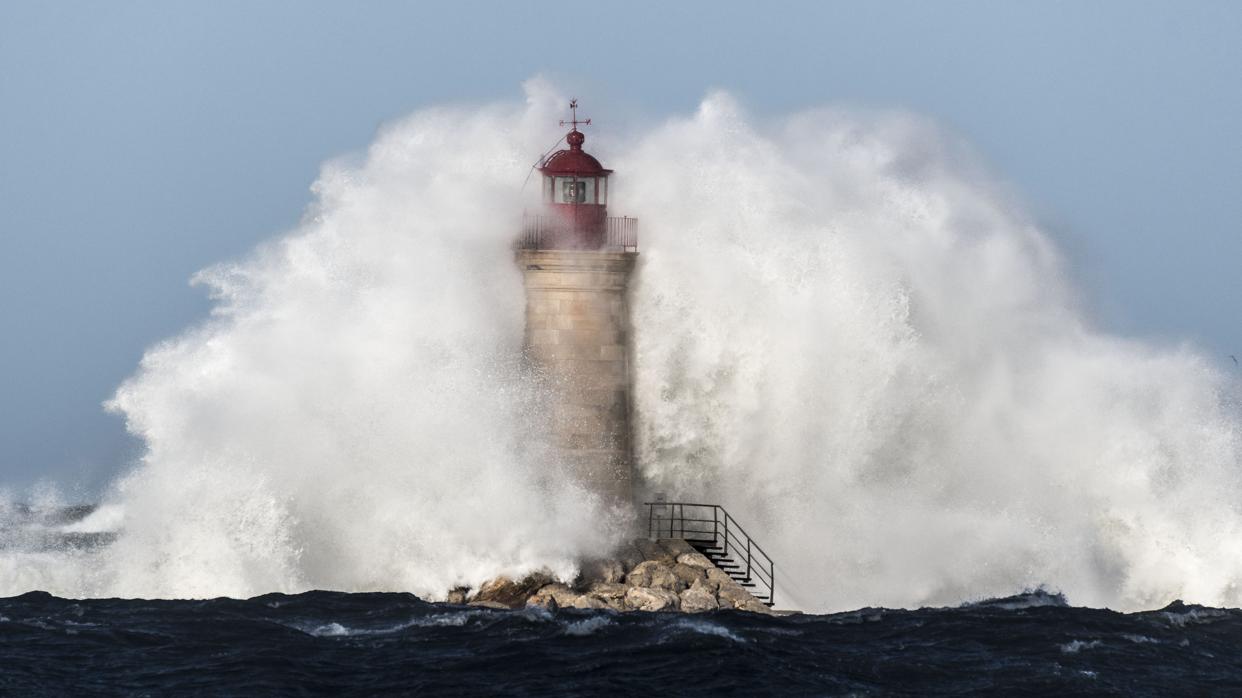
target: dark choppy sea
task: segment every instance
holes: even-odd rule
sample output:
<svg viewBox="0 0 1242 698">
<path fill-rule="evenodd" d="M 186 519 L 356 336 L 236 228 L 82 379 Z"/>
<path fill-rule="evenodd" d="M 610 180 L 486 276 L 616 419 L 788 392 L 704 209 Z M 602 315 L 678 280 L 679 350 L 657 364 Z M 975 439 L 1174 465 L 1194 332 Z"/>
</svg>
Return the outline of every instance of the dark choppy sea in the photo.
<svg viewBox="0 0 1242 698">
<path fill-rule="evenodd" d="M 1010 695 L 1242 695 L 1242 612 L 1175 604 L 1163 610 L 1129 614 L 1067 606 L 1054 596 L 1038 593 L 954 608 L 902 611 L 867 609 L 846 613 L 769 618 L 733 611 L 699 615 L 526 610 L 513 612 L 426 603 L 411 595 L 313 592 L 293 596 L 274 594 L 246 600 L 219 599 L 202 601 L 68 600 L 37 592 L 0 600 L 0 691 L 7 695 L 263 695 L 270 694 L 567 695 L 929 695 L 984 693 Z"/>
</svg>

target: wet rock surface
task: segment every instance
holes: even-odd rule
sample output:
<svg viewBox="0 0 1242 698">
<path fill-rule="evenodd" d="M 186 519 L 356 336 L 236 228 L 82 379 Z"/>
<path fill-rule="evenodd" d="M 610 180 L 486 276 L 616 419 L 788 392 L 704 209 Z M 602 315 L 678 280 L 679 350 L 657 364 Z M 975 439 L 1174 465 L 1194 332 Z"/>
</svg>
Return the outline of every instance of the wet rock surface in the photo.
<svg viewBox="0 0 1242 698">
<path fill-rule="evenodd" d="M 546 573 L 535 573 L 518 580 L 502 577 L 487 581 L 477 590 L 453 589 L 447 598 L 450 602 L 497 608 L 518 608 L 536 606 L 552 610 L 567 608 L 660 612 L 678 611 L 692 613 L 729 609 L 772 614 L 770 609 L 682 539 L 638 539 L 622 546 L 609 557 L 584 561 L 577 577 L 570 583 L 556 580 Z"/>
</svg>

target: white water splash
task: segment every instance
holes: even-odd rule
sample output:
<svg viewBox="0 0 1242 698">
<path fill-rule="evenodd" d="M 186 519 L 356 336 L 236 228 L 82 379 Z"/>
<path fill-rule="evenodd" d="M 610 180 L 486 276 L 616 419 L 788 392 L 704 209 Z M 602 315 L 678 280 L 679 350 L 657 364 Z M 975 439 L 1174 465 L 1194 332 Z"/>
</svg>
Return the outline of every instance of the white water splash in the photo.
<svg viewBox="0 0 1242 698">
<path fill-rule="evenodd" d="M 38 575 L 0 572 L 0 591 L 17 592 L 32 584 L 59 594 L 177 597 L 241 596 L 312 589 L 407 590 L 435 599 L 456 584 L 477 585 L 496 573 L 521 574 L 543 566 L 569 576 L 580 554 L 606 547 L 616 532 L 594 498 L 566 481 L 539 441 L 538 397 L 520 369 L 524 301 L 521 280 L 509 246 L 521 214 L 520 185 L 533 157 L 553 140 L 560 99 L 536 83 L 527 104 L 423 111 L 383 130 L 360 163 L 328 162 L 314 188 L 318 201 L 299 228 L 240 262 L 220 265 L 197 275 L 217 301 L 210 321 L 148 351 L 137 374 L 122 385 L 110 405 L 147 444 L 147 454 L 109 497 L 126 512 L 122 536 L 91 564 L 37 564 Z"/>
<path fill-rule="evenodd" d="M 784 603 L 812 609 L 943 604 L 1005 595 L 1042 585 L 1064 592 L 1072 603 L 1132 608 L 1161 606 L 1176 598 L 1237 605 L 1242 569 L 1237 388 L 1189 348 L 1165 351 L 1093 331 L 1077 308 L 1051 243 L 962 151 L 929 125 L 911 116 L 816 109 L 772 124 L 757 123 L 725 95 L 713 95 L 694 114 L 650 134 L 614 164 L 628 179 L 627 199 L 644 220 L 644 261 L 634 301 L 641 463 L 654 487 L 676 496 L 724 503 L 777 560 Z"/>
<path fill-rule="evenodd" d="M 633 291 L 639 468 L 652 490 L 725 504 L 777 559 L 780 604 L 812 610 L 955 603 L 1047 585 L 1079 604 L 1152 608 L 1178 597 L 1203 604 L 1237 604 L 1241 561 L 1236 388 L 1190 349 L 1161 350 L 1094 331 L 1076 307 L 1054 247 L 958 145 L 916 117 L 824 109 L 766 122 L 747 115 L 728 95 L 714 94 L 694 114 L 631 136 L 593 135 L 588 147 L 617 170 L 611 208 L 642 219 L 642 253 Z M 152 349 L 111 404 L 147 444 L 148 454 L 108 497 L 126 515 L 120 540 L 98 553 L 0 553 L 0 595 L 38 588 L 69 596 L 243 596 L 310 589 L 406 590 L 435 598 L 454 585 L 545 566 L 569 575 L 579 554 L 600 549 L 621 527 L 601 524 L 597 502 L 566 483 L 538 438 L 539 398 L 519 369 L 523 291 L 508 248 L 524 201 L 518 190 L 532 159 L 554 140 L 562 97 L 535 80 L 523 106 L 425 110 L 384 130 L 360 162 L 329 162 L 315 186 L 318 200 L 301 227 L 243 260 L 200 273 L 218 303 L 206 323 Z"/>
</svg>

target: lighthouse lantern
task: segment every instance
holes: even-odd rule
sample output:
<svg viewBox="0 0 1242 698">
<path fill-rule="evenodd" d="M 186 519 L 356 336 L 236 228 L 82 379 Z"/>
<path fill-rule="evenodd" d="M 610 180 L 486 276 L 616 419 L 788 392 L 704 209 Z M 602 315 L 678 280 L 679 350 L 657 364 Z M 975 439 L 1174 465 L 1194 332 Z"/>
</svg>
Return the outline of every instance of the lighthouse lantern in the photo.
<svg viewBox="0 0 1242 698">
<path fill-rule="evenodd" d="M 577 127 L 591 124 L 590 119 L 577 120 L 575 99 L 570 105 L 573 115 L 571 120 L 559 122 L 572 128 L 564 137 L 568 148 L 557 151 L 540 163 L 543 211 L 527 220 L 523 246 L 550 249 L 600 250 L 619 246 L 625 251 L 633 251 L 633 224 L 610 224 L 607 214 L 608 179 L 613 170 L 605 169 L 598 160 L 583 149 L 585 136 Z M 616 235 L 610 235 L 610 228 L 616 228 Z"/>
</svg>

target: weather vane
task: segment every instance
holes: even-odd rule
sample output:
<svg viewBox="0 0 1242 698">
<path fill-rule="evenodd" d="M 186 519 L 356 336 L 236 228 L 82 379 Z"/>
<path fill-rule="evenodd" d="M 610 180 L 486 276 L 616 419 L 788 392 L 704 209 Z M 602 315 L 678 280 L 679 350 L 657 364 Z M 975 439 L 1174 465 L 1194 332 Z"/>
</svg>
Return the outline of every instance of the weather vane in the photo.
<svg viewBox="0 0 1242 698">
<path fill-rule="evenodd" d="M 579 121 L 576 116 L 577 102 L 577 98 L 571 99 L 570 106 L 572 114 L 571 121 L 559 120 L 559 126 L 571 125 L 573 130 L 576 131 L 579 124 L 586 125 L 591 125 L 591 119 L 587 119 L 583 121 Z"/>
</svg>

